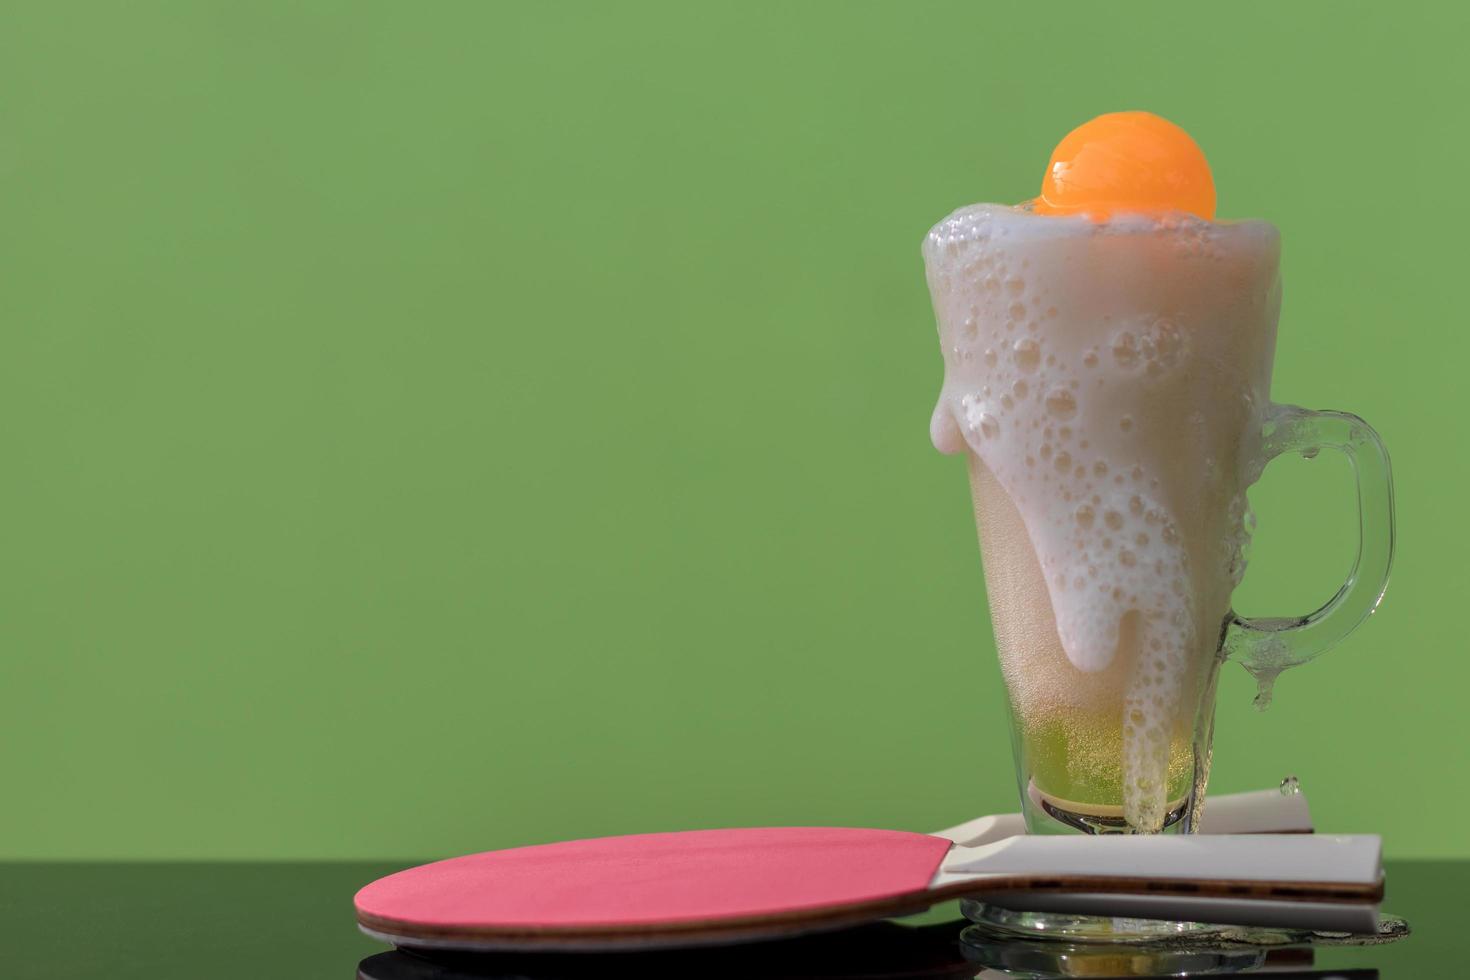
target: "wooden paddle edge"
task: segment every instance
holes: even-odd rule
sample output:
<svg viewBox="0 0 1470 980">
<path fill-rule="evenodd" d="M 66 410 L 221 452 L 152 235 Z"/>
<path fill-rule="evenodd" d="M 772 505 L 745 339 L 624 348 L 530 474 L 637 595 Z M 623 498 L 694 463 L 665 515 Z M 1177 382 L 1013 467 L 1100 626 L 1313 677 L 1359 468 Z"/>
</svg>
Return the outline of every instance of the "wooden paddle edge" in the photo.
<svg viewBox="0 0 1470 980">
<path fill-rule="evenodd" d="M 640 924 L 583 925 L 574 927 L 504 926 L 426 926 L 357 911 L 357 922 L 364 928 L 410 946 L 415 939 L 433 944 L 500 945 L 521 949 L 539 946 L 560 947 L 601 943 L 633 946 L 677 941 L 714 942 L 787 936 L 807 932 L 828 930 L 920 912 L 943 901 L 1013 892 L 1160 895 L 1343 904 L 1380 903 L 1384 895 L 1384 879 L 1372 885 L 1329 882 L 1267 882 L 1220 879 L 1167 879 L 1108 876 L 1016 876 L 963 882 L 865 901 L 747 916 Z"/>
</svg>

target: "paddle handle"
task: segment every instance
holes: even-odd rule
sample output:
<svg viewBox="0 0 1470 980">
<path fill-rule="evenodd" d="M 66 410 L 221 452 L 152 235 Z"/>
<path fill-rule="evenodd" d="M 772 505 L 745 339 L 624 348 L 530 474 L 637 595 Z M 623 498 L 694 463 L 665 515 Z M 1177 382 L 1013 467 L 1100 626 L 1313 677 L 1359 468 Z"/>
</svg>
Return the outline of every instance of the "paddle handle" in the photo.
<svg viewBox="0 0 1470 980">
<path fill-rule="evenodd" d="M 1311 833 L 1313 826 L 1306 798 L 1292 778 L 1280 788 L 1210 797 L 1204 810 L 1199 833 L 1214 834 Z M 1023 817 L 1018 813 L 980 817 L 932 834 L 963 846 L 976 846 L 1027 833 Z"/>
<path fill-rule="evenodd" d="M 1178 880 L 1202 883 L 1226 882 L 1263 883 L 1262 887 L 1308 885 L 1341 886 L 1338 890 L 1367 889 L 1381 882 L 1381 838 L 1376 835 L 1341 835 L 1256 834 L 1250 835 L 1128 835 L 1074 836 L 1022 835 L 975 847 L 953 846 L 941 865 L 940 875 L 1031 875 L 1061 878 L 1096 876 L 1134 880 Z"/>
<path fill-rule="evenodd" d="M 1374 931 L 1382 892 L 1381 839 L 1375 835 L 1256 834 L 1252 835 L 1195 835 L 1015 836 L 986 845 L 952 848 L 929 886 L 1016 909 L 1361 932 Z"/>
<path fill-rule="evenodd" d="M 1224 795 L 1207 799 L 1203 808 L 1198 832 L 1208 834 L 1312 833 L 1314 828 L 1307 800 L 1294 778 L 1288 778 L 1280 788 Z"/>
</svg>

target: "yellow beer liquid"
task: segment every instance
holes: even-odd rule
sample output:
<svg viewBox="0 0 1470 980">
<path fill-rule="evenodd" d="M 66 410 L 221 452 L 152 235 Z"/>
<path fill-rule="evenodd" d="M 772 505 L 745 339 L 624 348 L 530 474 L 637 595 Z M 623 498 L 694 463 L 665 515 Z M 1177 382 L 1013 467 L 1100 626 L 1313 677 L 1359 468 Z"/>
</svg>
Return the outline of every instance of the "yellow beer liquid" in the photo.
<svg viewBox="0 0 1470 980">
<path fill-rule="evenodd" d="M 1123 743 L 1121 715 L 1072 712 L 1058 716 L 1018 719 L 1023 751 L 1036 788 L 1061 806 L 1074 812 L 1108 814 L 1121 813 L 1123 802 Z M 1183 800 L 1189 793 L 1193 779 L 1193 758 L 1190 732 L 1180 730 L 1170 740 L 1165 798 L 1171 805 Z"/>
</svg>

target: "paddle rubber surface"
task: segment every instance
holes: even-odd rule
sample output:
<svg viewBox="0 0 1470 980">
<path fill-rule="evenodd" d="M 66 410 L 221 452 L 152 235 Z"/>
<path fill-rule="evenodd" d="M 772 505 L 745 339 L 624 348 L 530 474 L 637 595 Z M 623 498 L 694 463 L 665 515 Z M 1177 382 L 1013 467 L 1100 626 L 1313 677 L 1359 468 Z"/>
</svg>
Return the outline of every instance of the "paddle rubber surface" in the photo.
<svg viewBox="0 0 1470 980">
<path fill-rule="evenodd" d="M 604 926 L 656 928 L 673 924 L 771 916 L 800 910 L 894 898 L 926 889 L 952 842 L 924 834 L 882 830 L 808 827 L 713 830 L 637 835 L 572 841 L 480 853 L 408 869 L 372 883 L 357 893 L 355 903 L 361 923 L 383 931 L 448 932 L 515 929 L 546 930 Z"/>
</svg>

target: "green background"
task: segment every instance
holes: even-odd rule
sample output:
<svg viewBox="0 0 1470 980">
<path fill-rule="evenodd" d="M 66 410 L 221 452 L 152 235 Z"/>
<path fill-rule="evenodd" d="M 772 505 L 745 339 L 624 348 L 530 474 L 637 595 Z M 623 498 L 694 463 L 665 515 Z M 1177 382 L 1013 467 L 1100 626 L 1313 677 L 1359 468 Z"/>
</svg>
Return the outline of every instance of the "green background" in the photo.
<svg viewBox="0 0 1470 980">
<path fill-rule="evenodd" d="M 1470 855 L 1453 814 L 1466 811 L 1463 453 L 1465 195 L 1464 5 L 1172 4 L 574 4 L 316 2 L 16 3 L 0 8 L 0 557 L 0 857 L 199 858 L 428 856 L 579 835 L 751 823 L 841 823 L 929 829 L 1016 806 L 1005 723 L 962 464 L 931 449 L 926 426 L 941 370 L 917 246 L 928 226 L 959 204 L 1031 197 L 1055 140 L 1096 112 L 1148 107 L 1187 127 L 1211 157 L 1223 216 L 1266 216 L 1283 229 L 1286 295 L 1275 380 L 1276 399 L 1356 411 L 1375 423 L 1395 456 L 1401 544 L 1394 583 L 1378 616 L 1339 650 L 1281 680 L 1274 708 L 1257 716 L 1245 672 L 1231 666 L 1221 688 L 1215 791 L 1256 788 L 1297 773 L 1325 829 L 1384 832 L 1392 857 Z M 1337 587 L 1355 546 L 1348 465 L 1326 459 L 1278 461 L 1253 495 L 1262 524 L 1240 610 L 1259 615 L 1307 612 Z"/>
</svg>

